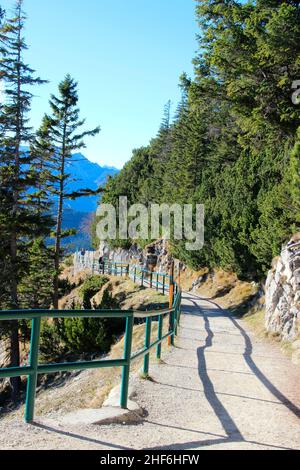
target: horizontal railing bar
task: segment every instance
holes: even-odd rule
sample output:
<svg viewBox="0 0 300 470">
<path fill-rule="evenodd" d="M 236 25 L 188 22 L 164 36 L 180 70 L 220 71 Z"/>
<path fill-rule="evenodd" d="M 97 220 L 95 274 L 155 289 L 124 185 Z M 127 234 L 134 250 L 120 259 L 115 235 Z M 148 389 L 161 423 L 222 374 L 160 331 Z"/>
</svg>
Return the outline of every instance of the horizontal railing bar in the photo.
<svg viewBox="0 0 300 470">
<path fill-rule="evenodd" d="M 164 286 L 166 292 L 167 290 L 168 292 L 170 285 L 169 283 L 164 284 L 158 281 L 158 283 L 154 278 L 152 281 L 152 287 L 156 287 L 157 286 L 163 288 Z M 149 287 L 151 283 L 149 279 L 144 278 L 143 280 L 145 284 L 147 283 Z M 142 277 L 139 277 L 138 275 L 134 277 L 137 280 L 142 280 Z M 131 276 L 133 277 L 135 276 Z M 145 285 L 144 287 L 146 287 Z"/>
<path fill-rule="evenodd" d="M 181 289 L 170 275 L 147 270 L 127 263 L 98 264 L 99 274 L 125 275 L 136 280 L 141 280 L 143 285 L 157 289 L 162 288 L 165 293 L 171 289 L 170 284 L 175 285 L 175 293 L 172 298 L 173 302 L 172 307 L 162 309 L 146 311 L 123 310 L 117 309 L 111 310 L 107 309 L 99 310 L 50 310 L 46 309 L 24 310 L 25 309 L 0 311 L 0 320 L 20 320 L 25 319 L 32 320 L 31 346 L 29 362 L 28 366 L 12 367 L 0 369 L 0 378 L 27 376 L 28 380 L 27 397 L 25 418 L 26 422 L 31 422 L 34 417 L 34 403 L 37 374 L 48 374 L 68 371 L 117 367 L 123 368 L 121 407 L 126 408 L 127 404 L 127 394 L 129 371 L 131 361 L 144 356 L 144 372 L 148 374 L 149 362 L 149 353 L 152 348 L 157 347 L 168 337 L 174 338 L 177 333 L 177 315 L 180 311 L 181 297 Z M 126 341 L 123 359 L 108 359 L 85 361 L 43 364 L 38 364 L 38 350 L 39 328 L 41 318 L 122 318 L 127 319 L 126 334 Z M 147 319 L 145 346 L 131 355 L 133 318 L 140 318 Z M 158 339 L 150 343 L 151 321 L 152 317 L 159 317 L 159 322 Z M 170 315 L 170 322 L 174 318 L 171 325 L 172 329 L 162 337 L 162 320 L 165 315 Z M 92 268 L 98 265 L 94 263 Z"/>
<path fill-rule="evenodd" d="M 163 283 L 162 283 L 158 281 L 158 283 L 154 278 L 152 281 L 153 286 L 154 285 L 163 286 Z M 164 286 L 166 290 L 170 287 L 170 284 L 169 283 L 165 283 Z M 150 280 L 145 278 L 144 277 L 143 281 L 148 283 L 150 286 Z M 136 274 L 136 279 L 138 280 L 142 280 L 142 277 L 141 277 L 137 275 Z"/>
<path fill-rule="evenodd" d="M 163 343 L 161 342 L 163 341 L 170 336 L 171 336 L 175 333 L 173 331 L 171 332 L 169 332 L 165 334 L 162 338 L 157 340 L 150 344 L 149 349 L 149 350 L 154 347 L 158 345 L 159 344 Z"/>
<path fill-rule="evenodd" d="M 148 351 L 148 349 L 142 349 L 140 350 L 136 351 L 138 352 L 133 353 L 131 357 L 131 361 L 137 359 L 137 358 L 145 355 Z"/>
<path fill-rule="evenodd" d="M 108 267 L 114 266 L 121 267 L 127 267 L 129 266 L 128 263 L 124 263 L 116 262 L 117 263 L 112 262 L 108 262 L 108 263 L 104 265 Z"/>
<path fill-rule="evenodd" d="M 0 378 L 6 378 L 26 376 L 30 375 L 34 373 L 34 369 L 29 366 L 25 366 L 21 367 L 18 367 L 0 368 Z"/>
<path fill-rule="evenodd" d="M 39 374 L 44 373 L 52 373 L 64 371 L 90 369 L 97 368 L 118 367 L 122 367 L 128 364 L 125 359 L 115 359 L 113 360 L 104 360 L 84 361 L 65 363 L 46 364 L 38 366 L 37 370 Z"/>
<path fill-rule="evenodd" d="M 137 276 L 142 273 L 146 274 L 150 274 L 150 275 L 152 274 L 153 276 L 157 276 L 157 275 L 161 277 L 170 279 L 170 276 L 165 274 L 163 274 L 153 271 L 154 272 L 143 270 L 141 271 L 137 271 L 136 274 Z M 130 274 L 134 273 L 134 270 L 131 269 L 130 272 Z M 153 282 L 155 282 L 154 279 Z"/>
<path fill-rule="evenodd" d="M 122 367 L 128 364 L 125 359 L 116 359 L 114 360 L 106 360 L 84 361 L 66 363 L 44 364 L 38 365 L 37 370 L 38 374 L 48 373 L 52 373 L 75 370 L 81 370 L 99 368 L 118 367 Z M 34 369 L 28 366 L 22 367 L 15 367 L 0 369 L 0 378 L 26 376 L 30 375 L 34 373 Z"/>
<path fill-rule="evenodd" d="M 158 273 L 154 272 L 146 271 L 140 271 L 135 274 L 138 276 L 142 273 L 151 275 L 152 274 L 154 278 L 155 277 L 156 277 L 157 273 L 158 275 L 159 276 L 160 276 L 164 278 L 168 278 L 169 279 L 170 277 L 166 275 L 159 274 Z M 155 281 L 153 278 L 153 282 L 155 282 Z M 132 271 L 129 272 L 132 273 Z"/>
<path fill-rule="evenodd" d="M 69 310 L 65 311 L 61 310 L 56 311 L 52 310 L 30 310 L 26 311 L 20 310 L 0 311 L 0 321 L 29 319 L 40 318 L 70 318 L 74 317 L 79 318 L 126 318 L 133 315 L 136 318 L 145 318 L 153 316 L 158 316 L 170 313 L 175 309 L 178 303 L 177 301 L 171 309 L 144 311 L 132 311 L 118 310 L 114 311 L 110 310 L 81 310 L 83 311 Z"/>
<path fill-rule="evenodd" d="M 132 360 L 134 360 L 138 358 L 138 357 L 142 357 L 148 353 L 151 349 L 164 341 L 165 339 L 174 334 L 173 330 L 172 332 L 169 332 L 162 337 L 161 339 L 157 340 L 150 345 L 149 348 L 145 348 L 138 351 L 132 354 L 131 359 Z"/>
<path fill-rule="evenodd" d="M 159 310 L 143 311 L 135 311 L 134 314 L 134 318 L 147 318 L 152 317 L 159 316 L 171 313 L 174 311 L 174 308 L 170 309 Z"/>
<path fill-rule="evenodd" d="M 125 318 L 129 317 L 133 315 L 133 310 L 107 310 L 102 310 L 16 310 L 0 311 L 0 321 L 5 320 L 12 320 L 42 318 L 70 318 L 74 317 L 79 318 Z"/>
<path fill-rule="evenodd" d="M 133 316 L 134 314 L 134 318 L 146 318 L 164 315 L 166 314 L 173 313 L 176 308 L 178 307 L 180 300 L 180 290 L 176 295 L 176 296 L 173 307 L 171 308 L 159 310 L 143 311 L 134 311 Z"/>
<path fill-rule="evenodd" d="M 170 284 L 168 283 L 163 284 L 162 282 L 158 281 L 156 281 L 155 277 L 157 273 L 155 272 L 152 273 L 153 275 L 154 275 L 152 279 L 152 285 L 155 286 L 164 286 L 166 290 L 170 287 Z M 141 273 L 136 273 L 135 278 L 135 279 L 140 280 L 142 280 L 142 277 L 138 275 Z M 150 284 L 150 282 L 149 278 L 144 278 L 143 280 L 149 284 Z M 134 272 L 130 272 L 130 274 L 133 278 L 134 276 Z M 151 273 L 152 272 L 148 272 L 150 275 Z M 165 277 L 164 275 L 161 276 Z M 167 276 L 168 278 L 170 277 L 168 276 Z"/>
</svg>

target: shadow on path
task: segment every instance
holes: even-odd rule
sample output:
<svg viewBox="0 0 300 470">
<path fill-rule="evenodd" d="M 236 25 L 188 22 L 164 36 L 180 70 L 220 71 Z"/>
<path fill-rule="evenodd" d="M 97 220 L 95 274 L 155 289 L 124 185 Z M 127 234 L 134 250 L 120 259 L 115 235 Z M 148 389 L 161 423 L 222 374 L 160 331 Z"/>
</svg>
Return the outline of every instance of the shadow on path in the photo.
<svg viewBox="0 0 300 470">
<path fill-rule="evenodd" d="M 197 349 L 198 365 L 198 373 L 203 385 L 205 397 L 213 409 L 222 426 L 228 437 L 234 436 L 234 440 L 238 441 L 243 440 L 243 436 L 232 418 L 216 394 L 213 384 L 208 374 L 205 356 L 206 349 L 212 347 L 214 334 L 210 327 L 210 323 L 206 314 L 202 312 L 204 321 L 205 329 L 207 333 L 205 344 Z M 199 307 L 196 302 L 192 301 L 197 310 Z"/>
<path fill-rule="evenodd" d="M 265 387 L 272 393 L 274 397 L 291 411 L 295 416 L 300 417 L 300 409 L 292 402 L 281 392 L 274 385 L 264 374 L 259 368 L 254 361 L 252 357 L 253 349 L 250 337 L 248 336 L 246 332 L 232 315 L 227 311 L 222 309 L 219 305 L 212 301 L 208 299 L 202 298 L 194 294 L 192 294 L 193 297 L 210 303 L 216 307 L 216 309 L 213 309 L 213 316 L 224 316 L 229 319 L 236 328 L 240 333 L 244 339 L 245 344 L 245 348 L 243 354 L 245 361 L 250 369 Z M 201 310 L 205 323 L 207 330 L 207 325 L 208 319 L 205 310 L 198 306 L 195 302 L 191 300 L 196 307 Z M 215 313 L 217 309 L 221 313 Z"/>
<path fill-rule="evenodd" d="M 84 436 L 67 431 L 65 431 L 55 428 L 51 426 L 45 425 L 37 422 L 33 422 L 32 425 L 33 426 L 40 429 L 66 437 L 77 439 L 86 442 L 93 444 L 99 444 L 97 445 L 107 446 L 104 448 L 108 449 L 108 447 L 110 447 L 117 450 L 132 450 L 132 448 L 106 442 Z"/>
<path fill-rule="evenodd" d="M 210 326 L 209 316 L 216 317 L 228 317 L 243 336 L 245 343 L 245 347 L 243 355 L 247 364 L 253 373 L 263 384 L 280 402 L 275 402 L 253 398 L 251 399 L 284 405 L 298 417 L 300 413 L 300 410 L 272 384 L 256 365 L 251 356 L 253 350 L 251 340 L 243 329 L 236 320 L 232 318 L 215 303 L 211 302 L 217 308 L 207 310 L 202 308 L 194 301 L 189 298 L 188 300 L 194 305 L 184 310 L 189 314 L 203 317 L 205 328 L 207 334 L 205 344 L 197 349 L 198 367 L 198 373 L 204 388 L 203 392 L 207 400 L 223 428 L 227 436 L 223 437 L 219 436 L 214 439 L 210 438 L 205 440 L 173 443 L 168 445 L 154 447 L 147 450 L 161 450 L 165 449 L 172 450 L 185 450 L 224 444 L 245 443 L 269 448 L 290 450 L 291 448 L 278 445 L 274 445 L 245 439 L 231 416 L 218 397 L 219 394 L 215 390 L 209 375 L 205 357 L 206 350 L 212 347 L 214 334 Z M 208 300 L 195 296 L 198 299 L 207 301 Z M 186 430 L 186 429 L 178 427 L 178 429 Z M 159 422 L 154 424 L 160 426 Z M 193 429 L 189 432 L 195 432 Z"/>
<path fill-rule="evenodd" d="M 242 354 L 248 366 L 252 372 L 273 395 L 279 402 L 271 402 L 269 403 L 281 404 L 288 408 L 295 416 L 300 417 L 300 409 L 283 394 L 274 385 L 263 373 L 257 366 L 252 357 L 253 349 L 251 341 L 249 337 L 245 331 L 236 320 L 229 313 L 214 302 L 196 295 L 192 294 L 186 299 L 194 304 L 185 308 L 185 312 L 190 315 L 200 316 L 203 317 L 206 334 L 205 344 L 197 349 L 198 369 L 199 376 L 203 385 L 203 392 L 207 400 L 223 428 L 226 436 L 223 436 L 203 431 L 176 426 L 162 424 L 145 420 L 145 422 L 157 426 L 170 428 L 177 430 L 202 434 L 209 437 L 208 439 L 168 444 L 143 449 L 148 450 L 185 450 L 224 444 L 250 444 L 269 448 L 290 450 L 292 448 L 249 440 L 245 439 L 235 422 L 218 397 L 221 393 L 216 392 L 209 376 L 209 370 L 207 367 L 205 355 L 212 346 L 213 342 L 214 334 L 210 326 L 209 317 L 224 317 L 228 318 L 243 337 L 245 344 L 245 348 Z M 132 450 L 132 448 L 106 442 L 91 438 L 38 423 L 34 423 L 35 427 L 70 438 L 78 439 L 82 441 L 103 446 L 107 449 L 110 448 L 121 450 Z M 191 297 L 197 300 L 201 300 L 206 301 L 214 305 L 214 308 L 208 309 L 201 308 Z M 179 388 L 178 386 L 160 383 L 162 385 Z M 249 397 L 244 397 L 261 401 L 268 401 L 257 398 Z M 222 393 L 222 395 L 232 395 Z"/>
</svg>

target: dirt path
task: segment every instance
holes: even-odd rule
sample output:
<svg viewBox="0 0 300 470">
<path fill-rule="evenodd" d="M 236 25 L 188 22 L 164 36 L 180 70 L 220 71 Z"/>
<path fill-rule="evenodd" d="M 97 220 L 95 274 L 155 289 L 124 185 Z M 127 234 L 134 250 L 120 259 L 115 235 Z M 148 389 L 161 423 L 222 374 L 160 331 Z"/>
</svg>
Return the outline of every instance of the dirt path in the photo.
<svg viewBox="0 0 300 470">
<path fill-rule="evenodd" d="M 68 426 L 60 424 L 58 419 L 43 418 L 35 425 L 30 426 L 18 421 L 0 423 L 0 449 L 170 449 L 300 449 L 300 369 L 283 356 L 278 347 L 254 337 L 242 320 L 233 319 L 215 304 L 186 294 L 183 300 L 183 312 L 180 333 L 175 348 L 163 358 L 166 363 L 151 366 L 150 372 L 153 382 L 132 377 L 131 381 L 136 389 L 136 400 L 148 413 L 142 423 L 134 425 L 84 426 Z"/>
</svg>

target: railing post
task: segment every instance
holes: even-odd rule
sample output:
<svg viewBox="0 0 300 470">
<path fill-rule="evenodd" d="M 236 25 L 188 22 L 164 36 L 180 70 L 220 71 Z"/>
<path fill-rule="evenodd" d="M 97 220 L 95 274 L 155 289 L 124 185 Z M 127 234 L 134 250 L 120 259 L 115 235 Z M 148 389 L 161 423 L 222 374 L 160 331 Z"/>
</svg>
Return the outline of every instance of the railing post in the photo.
<svg viewBox="0 0 300 470">
<path fill-rule="evenodd" d="M 127 362 L 126 366 L 123 366 L 122 377 L 120 403 L 121 408 L 125 409 L 127 408 L 128 396 L 129 381 L 130 367 L 131 356 L 132 342 L 133 328 L 134 320 L 133 314 L 126 319 L 126 327 L 124 345 L 124 358 Z"/>
<path fill-rule="evenodd" d="M 174 262 L 173 260 L 170 268 L 169 283 L 169 308 L 171 309 L 173 308 L 174 300 Z M 174 310 L 173 311 L 169 316 L 169 332 L 173 333 L 172 335 L 168 337 L 168 345 L 174 345 Z"/>
<path fill-rule="evenodd" d="M 146 325 L 145 340 L 145 344 L 144 342 L 145 349 L 148 349 L 150 345 L 151 341 L 151 330 L 152 318 L 150 317 L 149 316 L 146 320 Z M 144 357 L 143 375 L 146 377 L 148 376 L 149 370 L 149 365 L 150 353 L 148 352 Z"/>
<path fill-rule="evenodd" d="M 170 320 L 169 326 L 169 330 L 172 334 L 170 335 L 168 339 L 170 340 L 168 344 L 174 346 L 174 334 L 175 336 L 174 325 L 175 327 L 174 322 L 175 313 L 174 310 L 171 314 L 170 312 L 170 317 L 169 322 Z"/>
<path fill-rule="evenodd" d="M 142 286 L 143 288 L 144 284 L 144 271 L 142 270 L 141 287 Z"/>
<path fill-rule="evenodd" d="M 151 271 L 150 276 L 150 287 L 152 290 L 153 284 L 153 274 Z"/>
<path fill-rule="evenodd" d="M 159 289 L 158 285 L 159 283 L 159 276 L 157 272 L 156 277 L 156 291 L 160 290 Z"/>
<path fill-rule="evenodd" d="M 165 277 L 163 274 L 163 285 L 162 292 L 164 296 L 165 293 Z"/>
<path fill-rule="evenodd" d="M 174 318 L 175 318 L 175 334 L 177 337 L 178 333 L 178 323 L 179 311 L 178 306 L 176 306 Z"/>
<path fill-rule="evenodd" d="M 35 371 L 28 377 L 26 398 L 25 415 L 25 421 L 28 423 L 32 422 L 34 418 L 34 409 L 36 392 L 37 378 L 38 357 L 39 353 L 39 344 L 40 334 L 41 318 L 36 318 L 32 320 L 31 336 L 30 349 L 29 364 Z"/>
<path fill-rule="evenodd" d="M 158 325 L 158 340 L 160 340 L 162 339 L 163 325 L 163 315 L 161 315 L 159 316 Z M 160 343 L 157 345 L 156 354 L 157 359 L 161 359 L 161 343 Z"/>
<path fill-rule="evenodd" d="M 136 273 L 137 269 L 135 266 L 134 271 L 134 283 L 136 283 Z"/>
<path fill-rule="evenodd" d="M 180 292 L 179 296 L 180 294 L 179 307 L 178 320 L 178 324 L 180 327 L 181 315 L 181 309 L 182 297 L 182 293 L 180 290 Z"/>
</svg>

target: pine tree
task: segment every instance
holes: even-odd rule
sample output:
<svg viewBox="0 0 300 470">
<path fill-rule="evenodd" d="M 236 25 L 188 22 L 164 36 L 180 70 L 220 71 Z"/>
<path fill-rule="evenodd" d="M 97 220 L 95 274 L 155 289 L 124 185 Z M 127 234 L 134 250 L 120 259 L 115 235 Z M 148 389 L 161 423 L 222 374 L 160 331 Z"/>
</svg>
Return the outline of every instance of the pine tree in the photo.
<svg viewBox="0 0 300 470">
<path fill-rule="evenodd" d="M 68 183 L 70 176 L 67 171 L 72 161 L 72 152 L 85 147 L 84 141 L 85 137 L 97 135 L 100 131 L 100 127 L 87 131 L 80 130 L 86 121 L 79 118 L 77 83 L 68 74 L 63 81 L 58 85 L 59 93 L 58 97 L 51 95 L 50 104 L 52 115 L 46 117 L 48 124 L 49 138 L 56 150 L 55 155 L 55 172 L 57 203 L 57 208 L 55 238 L 54 263 L 55 268 L 54 285 L 54 308 L 58 309 L 58 290 L 60 266 L 61 254 L 61 241 L 64 234 L 62 227 L 64 202 L 68 198 L 72 198 L 74 195 L 68 192 Z"/>
<path fill-rule="evenodd" d="M 49 132 L 50 128 L 50 121 L 48 117 L 44 116 L 40 127 L 36 133 L 35 137 L 30 147 L 30 159 L 31 165 L 30 169 L 35 180 L 35 191 L 31 193 L 31 201 L 35 208 L 36 214 L 42 219 L 44 223 L 48 222 L 49 227 L 53 227 L 55 223 L 52 218 L 51 214 L 53 203 L 53 194 L 55 190 L 55 173 L 56 167 L 55 152 L 56 150 L 51 141 Z"/>
<path fill-rule="evenodd" d="M 26 262 L 27 239 L 33 236 L 35 219 L 27 199 L 26 192 L 33 183 L 32 176 L 28 170 L 29 157 L 27 152 L 23 150 L 22 145 L 28 144 L 32 139 L 32 131 L 28 124 L 28 114 L 33 94 L 28 91 L 28 87 L 43 84 L 42 80 L 34 76 L 34 71 L 24 62 L 23 57 L 24 52 L 27 48 L 23 35 L 25 17 L 22 10 L 23 0 L 18 0 L 15 7 L 15 16 L 2 23 L 0 34 L 1 44 L 1 51 L 0 74 L 5 85 L 4 96 L 4 103 L 1 107 L 0 123 L 1 127 L 1 166 L 0 170 L 1 190 L 1 230 L 4 234 L 5 241 L 2 245 L 7 274 L 5 281 L 8 290 L 7 307 L 17 310 L 20 306 L 18 291 L 18 287 Z M 10 349 L 11 353 L 10 361 L 12 366 L 19 366 L 19 351 L 18 322 L 14 321 L 11 325 L 11 345 Z M 13 400 L 18 400 L 20 385 L 20 378 L 11 379 Z"/>
<path fill-rule="evenodd" d="M 22 308 L 31 309 L 48 309 L 51 307 L 53 295 L 53 287 L 52 282 L 54 274 L 53 254 L 49 247 L 46 246 L 43 237 L 40 237 L 35 240 L 27 251 L 28 263 L 28 269 L 25 276 L 23 276 L 19 286 L 19 300 Z"/>
</svg>

